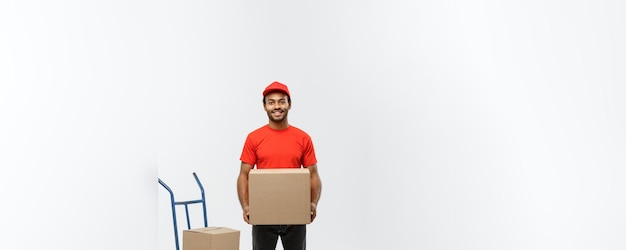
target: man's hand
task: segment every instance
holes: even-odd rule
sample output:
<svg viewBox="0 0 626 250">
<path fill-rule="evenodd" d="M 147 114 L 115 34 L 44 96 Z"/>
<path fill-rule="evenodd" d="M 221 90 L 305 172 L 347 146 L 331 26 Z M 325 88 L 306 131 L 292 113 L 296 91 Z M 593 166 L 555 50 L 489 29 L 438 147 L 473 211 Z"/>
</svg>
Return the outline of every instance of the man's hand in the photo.
<svg viewBox="0 0 626 250">
<path fill-rule="evenodd" d="M 249 224 L 250 224 L 249 219 L 249 208 L 247 205 L 245 208 L 244 206 L 243 213 L 243 217 L 245 222 Z"/>
<path fill-rule="evenodd" d="M 316 216 L 316 209 L 317 205 L 316 204 L 312 202 L 311 205 L 311 222 L 313 222 Z"/>
</svg>

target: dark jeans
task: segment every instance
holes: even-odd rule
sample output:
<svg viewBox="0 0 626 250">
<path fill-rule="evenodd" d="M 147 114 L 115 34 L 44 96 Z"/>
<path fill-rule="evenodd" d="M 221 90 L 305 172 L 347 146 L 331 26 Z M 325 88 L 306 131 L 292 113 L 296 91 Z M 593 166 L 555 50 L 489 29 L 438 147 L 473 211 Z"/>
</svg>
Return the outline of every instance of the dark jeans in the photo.
<svg viewBox="0 0 626 250">
<path fill-rule="evenodd" d="M 253 250 L 275 250 L 276 248 L 278 237 L 280 236 L 284 250 L 306 250 L 306 225 L 253 225 L 252 232 Z"/>
</svg>

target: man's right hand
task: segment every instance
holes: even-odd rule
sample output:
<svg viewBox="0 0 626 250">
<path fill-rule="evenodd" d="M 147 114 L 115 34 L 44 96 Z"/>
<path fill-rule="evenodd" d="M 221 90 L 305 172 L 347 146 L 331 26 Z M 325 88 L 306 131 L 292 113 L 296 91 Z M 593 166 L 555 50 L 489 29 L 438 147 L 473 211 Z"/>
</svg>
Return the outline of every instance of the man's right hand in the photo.
<svg viewBox="0 0 626 250">
<path fill-rule="evenodd" d="M 245 208 L 244 206 L 243 213 L 243 217 L 245 222 L 249 224 L 250 224 L 249 219 L 249 208 L 247 205 Z"/>
</svg>

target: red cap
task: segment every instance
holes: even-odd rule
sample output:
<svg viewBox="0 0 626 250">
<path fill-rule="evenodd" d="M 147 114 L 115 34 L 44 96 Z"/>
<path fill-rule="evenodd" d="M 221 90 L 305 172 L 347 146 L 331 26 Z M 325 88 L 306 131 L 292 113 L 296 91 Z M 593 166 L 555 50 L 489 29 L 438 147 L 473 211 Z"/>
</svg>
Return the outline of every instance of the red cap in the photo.
<svg viewBox="0 0 626 250">
<path fill-rule="evenodd" d="M 263 96 L 265 96 L 269 93 L 273 91 L 279 91 L 284 93 L 290 96 L 290 94 L 287 86 L 277 81 L 274 82 L 267 86 L 263 92 Z"/>
</svg>

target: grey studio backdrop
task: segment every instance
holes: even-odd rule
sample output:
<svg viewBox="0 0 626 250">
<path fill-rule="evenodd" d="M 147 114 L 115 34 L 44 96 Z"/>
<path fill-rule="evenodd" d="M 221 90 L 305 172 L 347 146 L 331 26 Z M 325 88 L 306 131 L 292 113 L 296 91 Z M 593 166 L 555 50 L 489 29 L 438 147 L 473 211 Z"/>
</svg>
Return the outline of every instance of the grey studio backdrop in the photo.
<svg viewBox="0 0 626 250">
<path fill-rule="evenodd" d="M 191 173 L 196 172 L 205 187 L 209 224 L 241 230 L 241 249 L 251 249 L 250 226 L 242 221 L 235 183 L 239 168 L 239 157 L 246 133 L 268 122 L 261 103 L 261 91 L 275 79 L 289 85 L 294 99 L 289 122 L 309 132 L 315 144 L 324 188 L 316 221 L 308 227 L 308 249 L 626 249 L 626 186 L 622 180 L 626 177 L 625 88 L 625 4 L 619 1 L 315 1 L 160 1 L 54 2 L 1 3 L 0 27 L 9 34 L 0 43 L 2 134 L 2 195 L 15 206 L 2 207 L 3 227 L 10 231 L 1 244 L 12 249 L 66 248 L 79 249 L 175 249 L 168 193 L 156 183 L 159 177 L 173 189 L 177 199 L 195 199 L 200 194 Z M 203 224 L 198 207 L 190 210 L 193 227 Z M 185 227 L 184 210 L 179 208 L 179 229 Z M 40 232 L 36 241 L 29 237 Z"/>
</svg>

